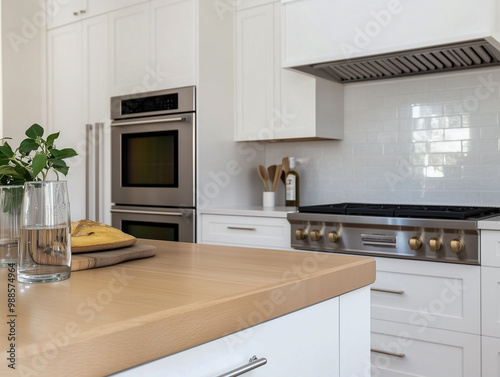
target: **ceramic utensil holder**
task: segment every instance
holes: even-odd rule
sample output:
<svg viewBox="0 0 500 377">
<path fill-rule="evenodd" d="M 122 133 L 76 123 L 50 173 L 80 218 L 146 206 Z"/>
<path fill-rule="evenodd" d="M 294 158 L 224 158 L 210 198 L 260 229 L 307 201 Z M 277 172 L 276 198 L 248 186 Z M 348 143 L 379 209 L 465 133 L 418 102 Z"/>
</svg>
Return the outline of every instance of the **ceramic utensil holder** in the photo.
<svg viewBox="0 0 500 377">
<path fill-rule="evenodd" d="M 263 206 L 266 207 L 274 207 L 275 205 L 275 192 L 267 191 L 263 193 Z"/>
</svg>

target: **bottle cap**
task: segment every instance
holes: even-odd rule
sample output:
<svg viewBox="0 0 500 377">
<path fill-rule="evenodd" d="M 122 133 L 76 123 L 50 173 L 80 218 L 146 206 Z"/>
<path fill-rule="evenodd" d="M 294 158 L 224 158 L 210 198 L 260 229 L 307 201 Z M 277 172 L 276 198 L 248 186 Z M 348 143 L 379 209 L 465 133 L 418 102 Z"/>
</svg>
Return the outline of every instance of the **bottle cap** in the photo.
<svg viewBox="0 0 500 377">
<path fill-rule="evenodd" d="M 295 158 L 293 157 L 289 157 L 289 167 L 291 170 L 295 169 Z"/>
</svg>

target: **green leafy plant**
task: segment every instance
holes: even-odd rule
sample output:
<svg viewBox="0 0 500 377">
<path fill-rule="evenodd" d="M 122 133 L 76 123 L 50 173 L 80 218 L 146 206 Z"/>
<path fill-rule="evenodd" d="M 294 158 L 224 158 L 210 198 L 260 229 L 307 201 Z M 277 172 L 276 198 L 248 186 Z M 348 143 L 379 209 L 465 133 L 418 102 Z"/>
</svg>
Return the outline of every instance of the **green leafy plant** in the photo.
<svg viewBox="0 0 500 377">
<path fill-rule="evenodd" d="M 0 185 L 16 185 L 23 184 L 27 181 L 34 181 L 47 180 L 50 170 L 55 173 L 57 180 L 59 179 L 59 173 L 67 175 L 69 168 L 64 160 L 78 155 L 73 148 L 56 149 L 54 143 L 60 134 L 59 132 L 51 134 L 45 139 L 43 138 L 44 130 L 39 124 L 34 124 L 25 131 L 27 138 L 22 141 L 17 149 L 13 150 L 6 140 L 11 138 L 3 138 L 0 147 Z"/>
</svg>

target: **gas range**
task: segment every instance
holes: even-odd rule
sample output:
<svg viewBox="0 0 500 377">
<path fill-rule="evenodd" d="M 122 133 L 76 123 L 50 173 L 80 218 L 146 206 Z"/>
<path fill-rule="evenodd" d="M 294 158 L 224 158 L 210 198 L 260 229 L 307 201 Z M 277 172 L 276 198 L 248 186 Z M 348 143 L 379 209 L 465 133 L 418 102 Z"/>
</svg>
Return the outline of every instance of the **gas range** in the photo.
<svg viewBox="0 0 500 377">
<path fill-rule="evenodd" d="M 291 246 L 297 249 L 410 259 L 467 264 L 479 264 L 479 232 L 477 228 L 477 221 L 499 214 L 500 208 L 487 207 L 420 205 L 375 204 L 363 203 L 338 203 L 323 205 L 305 206 L 299 207 L 298 212 L 288 214 L 287 218 L 291 225 Z"/>
</svg>

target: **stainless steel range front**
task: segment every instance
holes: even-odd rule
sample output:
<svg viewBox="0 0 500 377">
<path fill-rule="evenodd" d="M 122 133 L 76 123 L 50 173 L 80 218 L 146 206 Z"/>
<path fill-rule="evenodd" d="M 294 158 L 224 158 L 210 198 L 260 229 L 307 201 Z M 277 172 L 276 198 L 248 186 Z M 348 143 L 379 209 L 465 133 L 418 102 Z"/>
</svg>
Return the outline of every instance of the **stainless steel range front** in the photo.
<svg viewBox="0 0 500 377">
<path fill-rule="evenodd" d="M 291 225 L 291 246 L 298 249 L 411 259 L 468 264 L 480 264 L 479 249 L 479 232 L 477 228 L 477 221 L 500 213 L 500 208 L 482 207 L 399 205 L 350 203 L 300 207 L 298 212 L 288 214 L 287 218 Z"/>
</svg>

